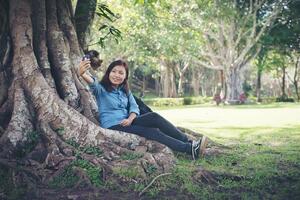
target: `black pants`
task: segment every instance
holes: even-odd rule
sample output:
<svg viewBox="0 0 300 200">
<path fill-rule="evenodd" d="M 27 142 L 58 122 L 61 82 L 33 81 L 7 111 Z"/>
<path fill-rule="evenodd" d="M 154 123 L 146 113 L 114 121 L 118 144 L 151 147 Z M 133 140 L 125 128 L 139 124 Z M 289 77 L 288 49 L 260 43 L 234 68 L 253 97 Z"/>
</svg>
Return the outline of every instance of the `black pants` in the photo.
<svg viewBox="0 0 300 200">
<path fill-rule="evenodd" d="M 183 133 L 177 129 L 177 128 L 164 118 L 158 114 L 154 112 L 150 112 L 139 116 L 133 120 L 132 125 L 124 127 L 120 125 L 116 125 L 108 128 L 111 129 L 131 133 L 144 137 L 148 139 L 157 141 L 169 147 L 173 150 L 181 152 L 191 153 L 191 144 L 188 140 L 187 136 Z"/>
</svg>

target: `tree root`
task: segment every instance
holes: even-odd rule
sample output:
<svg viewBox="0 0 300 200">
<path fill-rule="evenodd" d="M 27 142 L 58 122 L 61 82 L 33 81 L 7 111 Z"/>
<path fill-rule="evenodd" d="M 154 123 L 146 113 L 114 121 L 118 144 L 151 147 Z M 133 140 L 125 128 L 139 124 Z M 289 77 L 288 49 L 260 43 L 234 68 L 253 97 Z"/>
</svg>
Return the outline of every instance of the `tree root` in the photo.
<svg viewBox="0 0 300 200">
<path fill-rule="evenodd" d="M 10 120 L 12 113 L 12 104 L 9 99 L 7 100 L 6 100 L 4 104 L 0 107 L 0 127 L 3 127 L 3 129 L 7 126 Z M 0 133 L 0 138 L 1 136 L 1 131 Z"/>
<path fill-rule="evenodd" d="M 16 146 L 24 146 L 28 140 L 28 135 L 33 132 L 35 128 L 32 122 L 34 121 L 31 111 L 25 97 L 23 90 L 18 83 L 14 84 L 14 95 L 13 99 L 14 103 L 13 107 L 12 116 L 5 131 L 2 135 L 0 139 L 1 148 L 2 152 L 1 151 L 0 156 L 4 155 L 7 157 L 11 156 L 16 153 Z"/>
<path fill-rule="evenodd" d="M 201 167 L 198 167 L 195 172 L 195 175 L 193 177 L 194 180 L 198 182 L 206 182 L 204 183 L 215 185 L 220 186 L 220 185 L 217 180 L 215 176 L 215 175 Z"/>
<path fill-rule="evenodd" d="M 25 173 L 29 175 L 29 176 L 34 178 L 36 182 L 37 181 L 40 181 L 40 177 L 36 175 L 33 171 L 32 167 L 26 167 L 17 163 L 19 162 L 15 160 L 5 159 L 0 158 L 0 165 L 2 165 L 8 168 L 10 168 L 16 171 L 20 171 Z"/>
<path fill-rule="evenodd" d="M 74 188 L 78 188 L 80 185 L 80 184 L 84 183 L 88 184 L 89 187 L 93 188 L 92 182 L 91 181 L 85 171 L 81 168 L 77 167 L 73 167 L 73 171 L 74 169 L 76 173 L 80 178 L 80 181 L 79 181 L 75 184 Z"/>
<path fill-rule="evenodd" d="M 163 176 L 170 175 L 172 174 L 170 173 L 163 173 L 165 174 L 161 174 L 155 177 L 143 190 L 139 193 L 139 197 L 141 197 L 146 191 L 155 181 L 157 179 Z"/>
</svg>

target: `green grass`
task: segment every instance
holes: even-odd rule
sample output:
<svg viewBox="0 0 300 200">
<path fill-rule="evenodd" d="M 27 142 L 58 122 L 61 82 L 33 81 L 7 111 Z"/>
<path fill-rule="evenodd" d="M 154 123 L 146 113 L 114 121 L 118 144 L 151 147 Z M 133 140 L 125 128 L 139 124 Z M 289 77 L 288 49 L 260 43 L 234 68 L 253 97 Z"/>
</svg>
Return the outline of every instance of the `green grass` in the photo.
<svg viewBox="0 0 300 200">
<path fill-rule="evenodd" d="M 297 122 L 298 116 L 294 116 L 295 120 L 288 122 L 281 119 L 287 118 L 285 109 L 300 109 L 299 104 L 289 104 L 276 103 L 269 105 L 253 105 L 229 106 L 225 108 L 229 111 L 228 117 L 231 117 L 231 110 L 234 113 L 232 119 L 228 123 L 222 124 L 212 120 L 208 120 L 197 114 L 189 105 L 184 108 L 189 108 L 186 112 L 194 114 L 190 118 L 185 117 L 183 107 L 180 107 L 180 116 L 174 116 L 173 110 L 162 110 L 164 115 L 176 124 L 189 128 L 207 135 L 215 141 L 230 147 L 225 153 L 217 156 L 208 156 L 193 163 L 188 156 L 177 153 L 178 163 L 171 176 L 157 180 L 149 190 L 146 195 L 154 199 L 163 194 L 168 194 L 168 191 L 172 191 L 178 194 L 184 194 L 193 199 L 300 199 L 300 126 Z M 268 120 L 273 120 L 275 126 L 271 126 L 260 121 L 266 116 L 260 116 L 249 118 L 249 124 L 240 122 L 245 113 L 243 112 L 236 114 L 236 108 L 243 111 L 254 109 L 262 110 L 263 113 L 271 108 L 276 108 L 275 113 L 278 112 L 283 118 L 278 118 L 272 114 L 267 114 Z M 218 179 L 218 185 L 208 184 L 202 178 L 196 181 L 191 178 L 195 176 L 195 169 L 200 166 L 216 174 Z M 215 118 L 219 116 L 223 108 L 211 109 L 208 110 L 204 107 L 198 111 L 208 112 L 216 111 Z"/>
<path fill-rule="evenodd" d="M 280 108 L 298 108 L 300 105 L 300 103 L 299 102 L 291 103 L 273 102 L 275 103 L 259 103 L 251 104 L 231 105 L 225 105 L 221 104 L 218 106 L 217 107 L 213 101 L 207 102 L 201 104 L 185 105 L 170 106 L 168 105 L 163 105 L 159 106 L 151 105 L 150 106 L 152 109 L 157 111 L 162 110 L 179 109 L 194 108 L 213 107 L 221 109 L 253 109 Z"/>
<path fill-rule="evenodd" d="M 49 183 L 50 188 L 58 189 L 59 188 L 70 188 L 74 186 L 80 181 L 80 177 L 79 177 L 74 169 L 74 167 L 78 167 L 82 169 L 87 175 L 90 181 L 94 186 L 99 187 L 103 185 L 103 181 L 101 176 L 102 172 L 102 169 L 93 165 L 89 161 L 81 159 L 78 159 L 73 161 L 67 166 L 64 169 L 61 173 L 53 178 Z"/>
<path fill-rule="evenodd" d="M 129 168 L 123 167 L 117 167 L 113 169 L 113 172 L 121 177 L 125 178 L 129 178 L 129 179 L 133 178 L 137 178 L 140 177 L 140 173 L 139 173 L 137 168 L 135 167 L 127 167 Z"/>
<path fill-rule="evenodd" d="M 157 182 L 154 187 L 150 189 L 148 195 L 153 198 L 161 192 L 172 189 L 191 196 L 196 199 L 299 199 L 300 197 L 300 136 L 300 125 L 285 129 L 278 129 L 268 132 L 258 134 L 259 129 L 254 129 L 244 130 L 244 134 L 239 135 L 233 139 L 235 144 L 228 145 L 232 148 L 225 153 L 218 156 L 213 156 L 204 158 L 192 163 L 188 157 L 178 154 L 179 161 L 171 176 L 165 178 Z M 218 179 L 219 186 L 206 184 L 204 179 L 198 182 L 192 181 L 192 177 L 195 176 L 194 170 L 200 166 L 216 174 L 219 174 Z M 221 174 L 229 174 L 230 176 L 224 176 Z"/>
<path fill-rule="evenodd" d="M 103 153 L 103 152 L 99 147 L 91 145 L 86 145 L 82 146 L 78 143 L 76 142 L 74 138 L 70 138 L 72 139 L 66 140 L 66 143 L 72 146 L 78 150 L 75 154 L 80 157 L 81 153 L 81 152 L 92 155 L 98 156 L 98 157 L 102 155 Z"/>
</svg>

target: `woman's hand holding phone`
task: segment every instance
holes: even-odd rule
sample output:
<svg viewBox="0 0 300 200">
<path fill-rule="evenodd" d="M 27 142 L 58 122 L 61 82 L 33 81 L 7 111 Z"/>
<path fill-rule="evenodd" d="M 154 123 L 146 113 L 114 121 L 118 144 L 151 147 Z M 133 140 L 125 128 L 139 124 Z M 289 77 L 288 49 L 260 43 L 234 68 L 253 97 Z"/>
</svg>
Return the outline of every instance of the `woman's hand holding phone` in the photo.
<svg viewBox="0 0 300 200">
<path fill-rule="evenodd" d="M 85 74 L 86 71 L 91 67 L 90 62 L 91 64 L 90 60 L 84 60 L 80 62 L 78 72 L 79 76 L 83 76 L 81 75 Z"/>
<path fill-rule="evenodd" d="M 90 60 L 83 60 L 85 61 L 81 61 L 79 65 L 78 71 L 78 75 L 82 77 L 88 84 L 90 84 L 94 82 L 94 79 L 89 75 L 85 73 L 91 66 L 90 64 Z"/>
</svg>

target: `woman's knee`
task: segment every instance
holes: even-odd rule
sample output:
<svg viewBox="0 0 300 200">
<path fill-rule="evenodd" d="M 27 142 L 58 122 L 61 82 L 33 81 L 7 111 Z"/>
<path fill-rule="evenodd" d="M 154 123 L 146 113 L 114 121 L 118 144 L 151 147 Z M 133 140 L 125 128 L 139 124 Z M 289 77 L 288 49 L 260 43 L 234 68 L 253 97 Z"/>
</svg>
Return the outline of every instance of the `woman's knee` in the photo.
<svg viewBox="0 0 300 200">
<path fill-rule="evenodd" d="M 154 112 L 150 112 L 152 113 L 148 113 L 148 114 L 151 118 L 156 119 L 161 117 L 158 113 Z"/>
<path fill-rule="evenodd" d="M 158 113 L 152 112 L 151 113 L 147 113 L 136 118 L 133 122 L 133 124 L 145 126 L 157 127 L 160 125 L 156 125 L 160 123 L 162 118 Z"/>
</svg>

